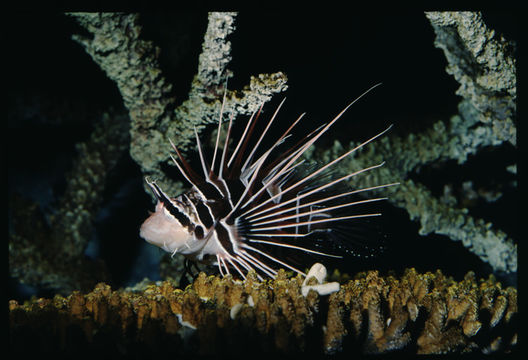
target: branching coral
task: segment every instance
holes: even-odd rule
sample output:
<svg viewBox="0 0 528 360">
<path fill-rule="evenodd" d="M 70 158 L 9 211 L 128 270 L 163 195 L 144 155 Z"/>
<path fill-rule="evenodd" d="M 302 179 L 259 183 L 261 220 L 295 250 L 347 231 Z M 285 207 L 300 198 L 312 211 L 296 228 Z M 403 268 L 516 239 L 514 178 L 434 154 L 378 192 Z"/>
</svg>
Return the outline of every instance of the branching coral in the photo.
<svg viewBox="0 0 528 360">
<path fill-rule="evenodd" d="M 77 145 L 78 154 L 73 167 L 68 176 L 67 186 L 59 201 L 56 212 L 46 219 L 38 205 L 21 198 L 11 198 L 10 208 L 12 212 L 13 226 L 9 242 L 9 259 L 10 275 L 17 278 L 23 283 L 52 288 L 61 293 L 69 293 L 74 290 L 91 288 L 96 282 L 105 279 L 104 269 L 102 265 L 89 260 L 83 255 L 93 228 L 93 223 L 101 202 L 107 175 L 128 147 L 128 120 L 127 116 L 104 114 L 102 119 L 96 126 L 88 141 Z"/>
<path fill-rule="evenodd" d="M 457 93 L 464 97 L 459 106 L 459 114 L 452 117 L 447 127 L 441 120 L 423 132 L 409 135 L 404 138 L 393 136 L 381 139 L 354 158 L 348 158 L 342 166 L 346 169 L 362 169 L 374 163 L 386 162 L 385 167 L 367 177 L 354 179 L 354 186 L 365 187 L 398 181 L 402 184 L 396 188 L 386 189 L 389 201 L 395 205 L 406 209 L 412 220 L 419 220 L 421 226 L 420 235 L 434 233 L 444 235 L 461 242 L 472 252 L 491 265 L 495 271 L 517 272 L 517 248 L 512 239 L 504 232 L 481 219 L 476 219 L 468 214 L 468 209 L 456 207 L 434 196 L 427 187 L 410 179 L 409 175 L 428 165 L 453 159 L 460 164 L 465 163 L 469 155 L 475 154 L 486 146 L 495 146 L 508 142 L 515 145 L 515 127 L 514 123 L 516 94 L 515 60 L 508 51 L 508 44 L 485 26 L 480 15 L 476 13 L 426 13 L 437 35 L 435 45 L 443 50 L 449 63 L 447 70 L 461 85 Z M 336 141 L 333 148 L 319 155 L 318 159 L 327 161 L 344 152 L 342 145 Z"/>
<path fill-rule="evenodd" d="M 11 343 L 13 348 L 22 351 L 24 335 L 31 334 L 33 343 L 40 344 L 40 350 L 67 350 L 79 352 L 104 346 L 106 353 L 141 350 L 148 353 L 164 351 L 182 354 L 190 353 L 203 355 L 220 354 L 231 355 L 249 350 L 254 351 L 289 353 L 303 351 L 315 354 L 343 352 L 382 353 L 397 351 L 423 354 L 507 351 L 514 349 L 516 343 L 517 293 L 514 288 L 503 289 L 493 278 L 477 281 L 471 272 L 460 283 L 444 276 L 441 272 L 421 274 L 410 268 L 401 278 L 390 276 L 382 277 L 375 271 L 360 274 L 329 296 L 320 296 L 313 290 L 303 297 L 301 277 L 289 278 L 281 271 L 276 279 L 268 282 L 259 282 L 253 273 L 245 282 L 200 274 L 192 285 L 183 290 L 177 289 L 168 281 L 148 286 L 142 292 L 112 291 L 108 285 L 100 284 L 89 294 L 75 292 L 66 298 L 57 295 L 52 299 L 35 299 L 22 305 L 13 300 L 9 303 Z"/>
<path fill-rule="evenodd" d="M 130 133 L 131 137 L 130 155 L 140 166 L 144 174 L 153 177 L 167 193 L 174 194 L 182 191 L 181 185 L 170 179 L 161 171 L 160 165 L 169 160 L 169 137 L 181 149 L 187 148 L 194 137 L 194 127 L 199 131 L 208 123 L 217 121 L 220 111 L 225 82 L 231 75 L 227 67 L 230 60 L 231 44 L 225 39 L 234 29 L 235 13 L 216 13 L 209 13 L 209 23 L 205 34 L 199 61 L 197 73 L 194 77 L 188 99 L 176 108 L 176 100 L 171 94 L 171 85 L 166 82 L 158 63 L 159 50 L 151 42 L 140 39 L 141 28 L 138 15 L 134 14 L 128 15 L 117 13 L 70 13 L 74 18 L 93 35 L 91 39 L 75 35 L 73 39 L 80 43 L 95 61 L 117 85 L 130 115 L 131 121 Z M 240 91 L 227 91 L 224 111 L 233 115 L 252 113 L 264 102 L 270 99 L 272 94 L 280 92 L 287 88 L 285 75 L 280 73 L 262 74 L 251 78 L 250 84 Z"/>
<path fill-rule="evenodd" d="M 499 37 L 494 30 L 488 29 L 482 18 L 481 14 L 472 12 L 429 12 L 425 14 L 430 21 L 436 34 L 435 46 L 443 50 L 448 62 L 447 72 L 452 75 L 460 84 L 457 94 L 464 98 L 460 106 L 460 114 L 466 122 L 471 120 L 487 125 L 478 128 L 478 132 L 481 136 L 475 138 L 474 142 L 485 142 L 492 141 L 491 145 L 497 145 L 506 141 L 516 145 L 516 128 L 514 122 L 516 110 L 516 65 L 512 53 L 511 45 L 503 38 Z M 476 143 L 472 147 L 480 147 L 484 145 Z"/>
<path fill-rule="evenodd" d="M 508 141 L 515 146 L 515 62 L 504 39 L 499 39 L 484 23 L 478 13 L 461 12 L 457 13 L 426 13 L 437 35 L 435 45 L 443 50 L 449 63 L 447 70 L 461 85 L 457 93 L 464 98 L 459 106 L 459 114 L 452 117 L 448 126 L 439 121 L 429 130 L 402 138 L 383 139 L 355 158 L 351 158 L 343 167 L 358 169 L 382 159 L 387 162 L 387 167 L 372 176 L 361 179 L 355 185 L 371 186 L 386 182 L 401 181 L 401 186 L 392 190 L 389 198 L 392 203 L 407 210 L 411 218 L 421 221 L 420 234 L 425 235 L 434 232 L 459 241 L 498 271 L 515 272 L 517 267 L 516 246 L 507 234 L 482 220 L 473 218 L 465 208 L 457 208 L 437 198 L 424 186 L 408 178 L 409 174 L 432 163 L 455 159 L 460 165 L 485 146 L 496 146 Z M 230 45 L 226 38 L 234 29 L 234 13 L 211 13 L 197 72 L 188 99 L 173 111 L 175 100 L 170 94 L 171 86 L 165 81 L 157 63 L 158 50 L 149 42 L 140 39 L 140 28 L 137 15 L 80 13 L 72 15 L 89 31 L 94 34 L 93 39 L 74 37 L 117 85 L 131 116 L 131 155 L 141 166 L 145 174 L 154 177 L 170 194 L 182 191 L 181 185 L 167 178 L 159 166 L 168 160 L 167 138 L 171 137 L 182 149 L 190 144 L 195 126 L 198 130 L 218 117 L 224 81 L 229 77 Z M 228 91 L 225 111 L 232 114 L 249 113 L 273 94 L 286 88 L 284 74 L 278 73 L 252 78 L 250 86 L 240 92 Z M 333 157 L 340 148 L 338 143 L 333 150 L 319 157 L 325 159 Z"/>
</svg>

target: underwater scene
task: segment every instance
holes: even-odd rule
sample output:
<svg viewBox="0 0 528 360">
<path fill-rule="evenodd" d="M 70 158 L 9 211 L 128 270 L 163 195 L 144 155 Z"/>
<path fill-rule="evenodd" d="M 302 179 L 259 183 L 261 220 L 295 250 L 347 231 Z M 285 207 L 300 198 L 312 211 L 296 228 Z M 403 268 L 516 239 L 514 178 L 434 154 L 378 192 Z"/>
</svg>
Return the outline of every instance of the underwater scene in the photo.
<svg viewBox="0 0 528 360">
<path fill-rule="evenodd" d="M 369 355 L 460 354 L 517 353 L 518 321 L 517 283 L 520 210 L 518 182 L 517 89 L 516 67 L 518 34 L 516 14 L 506 12 L 294 13 L 238 12 L 128 13 L 57 13 L 15 12 L 8 20 L 8 98 L 7 127 L 8 227 L 8 346 L 12 355 L 96 356 L 146 358 L 157 354 L 190 358 L 304 354 L 310 357 Z"/>
</svg>

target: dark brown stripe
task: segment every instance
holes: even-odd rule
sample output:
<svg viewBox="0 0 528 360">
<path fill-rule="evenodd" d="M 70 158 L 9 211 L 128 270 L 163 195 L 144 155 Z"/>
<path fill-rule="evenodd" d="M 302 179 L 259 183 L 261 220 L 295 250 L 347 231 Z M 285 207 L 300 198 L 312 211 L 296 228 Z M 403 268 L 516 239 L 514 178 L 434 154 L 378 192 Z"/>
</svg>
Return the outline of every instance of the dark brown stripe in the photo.
<svg viewBox="0 0 528 360">
<path fill-rule="evenodd" d="M 215 177 L 211 179 L 211 180 L 218 189 L 216 190 L 219 190 L 223 198 L 227 200 L 230 196 L 230 192 L 228 188 L 226 187 L 222 181 L 218 180 L 219 179 Z"/>
<path fill-rule="evenodd" d="M 190 229 L 194 228 L 194 224 L 192 224 L 190 220 L 184 213 L 180 211 L 167 199 L 168 200 L 162 200 L 163 204 L 172 216 L 173 216 L 179 221 L 181 225 L 189 229 Z"/>
<path fill-rule="evenodd" d="M 223 195 L 214 185 L 210 183 L 205 182 L 198 185 L 199 189 L 208 200 L 219 200 L 223 199 Z"/>
<path fill-rule="evenodd" d="M 231 254 L 233 254 L 233 248 L 228 231 L 227 230 L 221 223 L 217 223 L 215 227 L 215 232 L 220 243 L 224 248 L 227 251 Z"/>
<path fill-rule="evenodd" d="M 181 225 L 191 230 L 195 227 L 193 223 L 192 225 L 190 219 L 186 215 L 173 205 L 171 201 L 164 195 L 159 186 L 154 183 L 152 185 L 156 190 L 156 195 L 158 199 L 170 213 L 173 216 L 179 221 Z"/>
<path fill-rule="evenodd" d="M 197 214 L 200 220 L 204 225 L 206 228 L 210 228 L 213 224 L 213 219 L 209 209 L 202 201 L 198 200 L 195 204 L 196 210 L 197 210 Z"/>
</svg>

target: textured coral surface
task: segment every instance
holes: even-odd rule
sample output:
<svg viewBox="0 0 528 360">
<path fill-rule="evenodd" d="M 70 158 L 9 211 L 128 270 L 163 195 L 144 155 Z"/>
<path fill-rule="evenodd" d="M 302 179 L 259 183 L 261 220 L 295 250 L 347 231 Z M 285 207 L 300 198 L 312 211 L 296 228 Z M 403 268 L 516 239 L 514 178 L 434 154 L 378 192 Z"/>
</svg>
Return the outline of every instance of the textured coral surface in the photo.
<svg viewBox="0 0 528 360">
<path fill-rule="evenodd" d="M 392 204 L 406 209 L 410 218 L 420 222 L 420 236 L 434 233 L 447 236 L 454 241 L 461 241 L 463 245 L 493 267 L 494 271 L 517 272 L 517 246 L 512 237 L 492 223 L 471 215 L 470 209 L 451 197 L 451 202 L 434 195 L 429 185 L 412 180 L 411 175 L 429 166 L 439 166 L 449 160 L 455 160 L 460 165 L 466 163 L 471 156 L 507 142 L 515 146 L 516 83 L 515 58 L 509 43 L 486 26 L 480 13 L 468 12 L 429 12 L 425 14 L 430 21 L 436 34 L 435 46 L 442 49 L 448 63 L 446 70 L 460 85 L 456 93 L 464 98 L 458 105 L 459 113 L 451 117 L 448 123 L 440 120 L 423 132 L 409 134 L 404 137 L 385 137 L 371 144 L 354 158 L 348 158 L 342 166 L 352 170 L 366 167 L 373 163 L 386 161 L 386 166 L 370 176 L 357 179 L 354 184 L 366 187 L 384 183 L 400 182 L 400 186 L 384 190 Z M 344 151 L 347 147 L 336 141 L 333 147 L 314 159 L 328 161 Z M 450 185 L 446 184 L 444 193 L 448 193 Z M 348 145 L 351 149 L 357 144 L 353 142 Z"/>
<path fill-rule="evenodd" d="M 392 276 L 382 277 L 375 271 L 362 273 L 344 283 L 339 291 L 327 296 L 320 296 L 313 290 L 304 297 L 301 293 L 302 277 L 289 278 L 282 270 L 274 281 L 259 282 L 253 273 L 245 282 L 201 274 L 184 291 L 174 287 L 170 281 L 147 285 L 144 289 L 135 291 L 114 290 L 102 282 L 90 293 L 75 292 L 66 298 L 58 295 L 51 299 L 35 299 L 19 305 L 14 299 L 9 302 L 10 347 L 17 352 L 46 351 L 80 354 L 102 353 L 108 356 L 122 354 L 152 354 L 162 352 L 201 355 L 232 355 L 249 352 L 332 354 L 401 352 L 425 354 L 512 351 L 517 341 L 517 290 L 511 287 L 505 289 L 493 278 L 477 280 L 471 272 L 459 283 L 439 272 L 421 274 L 410 268 L 399 278 Z M 30 337 L 33 346 L 28 348 L 25 343 Z"/>
</svg>

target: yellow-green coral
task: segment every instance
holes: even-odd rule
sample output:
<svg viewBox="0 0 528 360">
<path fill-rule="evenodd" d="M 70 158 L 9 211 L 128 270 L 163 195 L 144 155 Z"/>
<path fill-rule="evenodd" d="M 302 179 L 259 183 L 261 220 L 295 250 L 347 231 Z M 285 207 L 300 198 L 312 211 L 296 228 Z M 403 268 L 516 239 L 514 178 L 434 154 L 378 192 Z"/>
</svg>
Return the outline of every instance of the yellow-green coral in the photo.
<svg viewBox="0 0 528 360">
<path fill-rule="evenodd" d="M 507 351 L 511 351 L 516 344 L 517 291 L 513 288 L 504 289 L 492 278 L 477 281 L 471 272 L 459 283 L 439 272 L 421 274 L 409 268 L 401 278 L 390 276 L 382 277 L 375 271 L 361 273 L 341 286 L 340 290 L 328 296 L 320 296 L 311 290 L 306 297 L 301 294 L 302 277 L 288 278 L 282 269 L 276 279 L 261 282 L 250 272 L 246 282 L 201 274 L 184 290 L 175 288 L 170 281 L 149 285 L 142 292 L 112 291 L 109 286 L 101 283 L 89 294 L 75 292 L 66 299 L 58 295 L 51 299 L 34 299 L 21 305 L 13 300 L 9 301 L 11 344 L 18 351 L 25 334 L 31 333 L 44 349 L 67 350 L 103 349 L 108 352 L 141 350 L 146 353 L 168 351 L 179 354 L 211 355 L 216 354 L 232 355 L 241 352 L 269 352 L 292 353 L 308 350 L 311 354 L 350 353 L 384 353 L 394 351 L 416 352 L 420 354 Z M 76 331 L 76 338 L 68 337 L 68 331 Z"/>
</svg>

